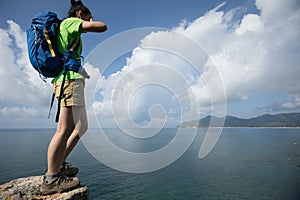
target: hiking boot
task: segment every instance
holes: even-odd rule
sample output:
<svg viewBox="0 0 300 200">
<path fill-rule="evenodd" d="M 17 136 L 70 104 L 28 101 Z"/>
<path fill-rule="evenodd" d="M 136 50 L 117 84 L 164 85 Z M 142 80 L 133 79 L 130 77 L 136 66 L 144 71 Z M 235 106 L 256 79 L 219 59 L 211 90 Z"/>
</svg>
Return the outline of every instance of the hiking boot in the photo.
<svg viewBox="0 0 300 200">
<path fill-rule="evenodd" d="M 43 195 L 46 195 L 59 192 L 61 193 L 62 192 L 68 191 L 78 186 L 80 182 L 78 178 L 74 177 L 75 178 L 68 178 L 70 177 L 60 175 L 60 176 L 57 177 L 53 179 L 54 180 L 50 183 L 46 183 L 45 176 L 44 177 L 42 185 L 40 190 Z"/>
<path fill-rule="evenodd" d="M 64 162 L 60 168 L 60 174 L 63 175 L 67 176 L 68 177 L 75 177 L 79 170 L 77 167 L 72 167 L 72 165 L 70 163 Z"/>
</svg>

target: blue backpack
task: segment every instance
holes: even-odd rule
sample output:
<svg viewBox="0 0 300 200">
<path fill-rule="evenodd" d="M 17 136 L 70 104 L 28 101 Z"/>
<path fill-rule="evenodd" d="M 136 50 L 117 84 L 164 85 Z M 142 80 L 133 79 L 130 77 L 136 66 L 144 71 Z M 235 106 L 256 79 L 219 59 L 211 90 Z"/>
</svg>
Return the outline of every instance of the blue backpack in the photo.
<svg viewBox="0 0 300 200">
<path fill-rule="evenodd" d="M 63 91 L 66 75 L 66 71 L 70 70 L 78 72 L 81 68 L 81 64 L 76 59 L 72 58 L 73 54 L 77 51 L 80 43 L 79 41 L 80 37 L 62 54 L 58 51 L 57 44 L 57 31 L 59 30 L 59 26 L 62 20 L 59 19 L 55 13 L 49 12 L 39 12 L 32 20 L 30 28 L 26 31 L 27 37 L 28 53 L 30 61 L 35 70 L 37 70 L 39 74 L 43 81 L 47 78 L 52 78 L 58 75 L 63 70 L 64 77 L 61 85 L 60 94 L 58 100 L 58 108 L 55 121 L 58 122 L 60 110 L 60 102 L 62 97 Z M 55 95 L 53 93 L 48 117 L 49 119 Z"/>
<path fill-rule="evenodd" d="M 64 54 L 59 53 L 57 46 L 57 32 L 59 28 L 61 21 L 55 13 L 49 12 L 39 12 L 32 20 L 30 28 L 26 31 L 27 37 L 28 53 L 30 61 L 32 65 L 39 73 L 42 79 L 45 80 L 45 78 L 52 78 L 58 75 L 63 69 L 70 70 L 78 72 L 81 66 L 79 62 L 71 58 L 72 56 L 77 50 L 79 46 L 79 40 L 76 41 L 75 44 L 71 45 Z"/>
</svg>

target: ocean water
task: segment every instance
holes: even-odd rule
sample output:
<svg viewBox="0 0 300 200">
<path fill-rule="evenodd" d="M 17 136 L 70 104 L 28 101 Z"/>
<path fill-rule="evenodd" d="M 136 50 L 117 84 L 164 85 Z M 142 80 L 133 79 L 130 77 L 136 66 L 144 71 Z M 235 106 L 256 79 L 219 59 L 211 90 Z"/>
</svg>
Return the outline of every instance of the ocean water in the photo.
<svg viewBox="0 0 300 200">
<path fill-rule="evenodd" d="M 107 200 L 152 199 L 172 200 L 215 199 L 235 199 L 300 200 L 300 129 L 280 128 L 225 128 L 215 147 L 208 156 L 203 159 L 198 159 L 198 153 L 205 134 L 206 129 L 199 129 L 193 143 L 183 155 L 173 163 L 162 169 L 153 172 L 138 174 L 122 172 L 111 168 L 101 163 L 90 154 L 84 145 L 80 142 L 70 156 L 69 161 L 80 168 L 78 175 L 81 182 L 89 188 L 91 199 Z M 17 130 L 0 130 L 0 185 L 12 179 L 29 176 L 41 175 L 46 167 L 46 155 L 47 147 L 54 130 Z M 176 129 L 164 129 L 159 133 L 159 137 L 154 137 L 141 143 L 141 140 L 125 140 L 120 130 L 112 129 L 107 131 L 112 140 L 121 147 L 130 151 L 143 152 L 153 151 L 169 143 L 176 133 Z"/>
</svg>

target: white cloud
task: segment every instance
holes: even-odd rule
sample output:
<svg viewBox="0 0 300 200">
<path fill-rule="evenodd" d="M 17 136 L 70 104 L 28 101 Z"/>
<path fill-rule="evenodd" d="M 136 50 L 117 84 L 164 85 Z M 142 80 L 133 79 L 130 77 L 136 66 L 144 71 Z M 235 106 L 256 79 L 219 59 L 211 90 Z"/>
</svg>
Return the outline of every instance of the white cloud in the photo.
<svg viewBox="0 0 300 200">
<path fill-rule="evenodd" d="M 40 111 L 37 109 L 33 107 L 28 107 L 22 106 L 24 107 L 4 107 L 4 108 L 0 110 L 1 115 L 7 117 L 13 116 L 17 116 L 21 118 L 30 118 L 35 117 L 33 118 L 39 117 L 39 115 Z"/>
<path fill-rule="evenodd" d="M 300 99 L 299 94 L 295 94 L 291 95 L 288 95 L 286 99 L 284 100 L 280 100 L 276 99 L 272 102 L 269 104 L 262 106 L 261 106 L 256 109 L 266 112 L 299 112 L 300 108 Z"/>
<path fill-rule="evenodd" d="M 297 0 L 287 0 L 283 1 L 279 0 L 271 1 L 260 0 L 256 0 L 255 4 L 260 11 L 261 9 L 261 15 L 260 15 L 263 20 L 267 22 L 268 26 L 277 25 L 285 22 L 294 12 L 298 12 L 297 9 L 299 9 L 299 1 Z"/>
<path fill-rule="evenodd" d="M 243 18 L 241 23 L 239 27 L 235 31 L 237 35 L 242 35 L 247 32 L 250 31 L 259 31 L 260 28 L 262 28 L 262 23 L 259 16 L 255 14 L 248 14 Z"/>
<path fill-rule="evenodd" d="M 30 64 L 27 54 L 26 34 L 20 27 L 19 25 L 9 19 L 7 22 L 9 26 L 8 30 L 0 29 L 0 58 L 1 62 L 0 69 L 0 90 L 1 94 L 0 99 L 0 105 L 1 127 L 18 127 L 22 126 L 31 127 L 38 126 L 42 124 L 46 124 L 47 117 L 52 91 L 50 84 L 45 84 L 39 77 L 37 73 Z M 44 123 L 41 119 L 45 119 Z"/>
<path fill-rule="evenodd" d="M 26 36 L 24 31 L 14 21 L 8 20 L 9 29 L 5 30 L 1 29 L 0 32 L 1 40 L 0 57 L 1 61 L 0 70 L 0 75 L 1 83 L 0 90 L 1 94 L 0 101 L 5 102 L 27 105 L 33 104 L 44 104 L 46 98 L 49 98 L 49 92 L 51 95 L 49 84 L 45 84 L 39 77 L 37 72 L 31 66 L 27 55 L 27 51 Z"/>
<path fill-rule="evenodd" d="M 162 79 L 174 80 L 167 83 L 169 88 L 174 88 L 179 79 L 176 74 L 182 74 L 184 84 L 174 93 L 184 93 L 187 102 L 192 94 L 197 101 L 197 106 L 191 104 L 181 107 L 184 113 L 189 114 L 192 109 L 199 109 L 200 113 L 211 111 L 219 103 L 223 101 L 222 95 L 215 94 L 220 85 L 217 74 L 213 69 L 212 65 L 216 66 L 224 84 L 228 101 L 234 101 L 247 100 L 249 95 L 257 93 L 269 93 L 283 92 L 295 94 L 295 88 L 299 87 L 298 74 L 300 74 L 299 62 L 300 36 L 299 24 L 300 16 L 299 4 L 295 1 L 282 2 L 278 1 L 267 2 L 258 0 L 256 4 L 260 14 L 245 14 L 238 24 L 235 15 L 236 8 L 225 13 L 217 8 L 208 12 L 191 23 L 183 20 L 179 26 L 172 30 L 153 33 L 144 38 L 138 47 L 134 49 L 131 57 L 127 60 L 127 64 L 122 71 L 112 75 L 107 79 L 103 80 L 101 90 L 104 99 L 95 103 L 99 114 L 107 115 L 112 106 L 118 108 L 118 112 L 109 114 L 131 121 L 127 115 L 132 115 L 134 121 L 138 119 L 143 122 L 148 119 L 151 105 L 158 103 L 163 106 L 167 116 L 179 116 L 180 109 L 176 110 L 174 115 L 174 105 L 170 93 L 148 88 L 147 92 L 138 92 L 134 90 L 140 90 L 140 86 L 148 81 L 158 82 Z M 191 55 L 187 59 L 192 59 L 202 54 L 187 45 L 185 39 L 177 37 L 176 32 L 190 38 L 202 46 L 211 60 L 204 56 L 200 56 L 202 65 L 201 69 L 194 68 L 172 52 L 162 52 L 157 49 L 152 50 L 144 47 L 152 46 L 175 50 L 182 55 Z M 156 63 L 166 66 L 175 73 L 167 73 L 165 67 L 152 68 Z M 132 94 L 135 100 L 128 101 L 127 94 Z M 295 104 L 287 103 L 282 106 L 293 108 Z M 215 95 L 215 102 L 211 102 L 211 95 Z M 121 82 L 122 87 L 118 88 L 114 87 Z M 149 65 L 151 70 L 145 67 Z M 141 67 L 145 68 L 138 72 Z M 199 116 L 188 116 L 192 118 Z"/>
</svg>

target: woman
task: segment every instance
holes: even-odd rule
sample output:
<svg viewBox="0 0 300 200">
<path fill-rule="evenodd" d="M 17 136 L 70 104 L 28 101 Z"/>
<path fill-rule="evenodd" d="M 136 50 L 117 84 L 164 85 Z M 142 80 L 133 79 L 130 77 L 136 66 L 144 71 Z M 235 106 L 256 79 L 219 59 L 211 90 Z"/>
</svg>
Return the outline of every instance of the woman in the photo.
<svg viewBox="0 0 300 200">
<path fill-rule="evenodd" d="M 85 82 L 83 74 L 72 71 L 67 71 L 66 76 L 66 80 L 64 86 L 63 94 L 61 98 L 61 107 L 57 129 L 49 145 L 47 158 L 48 162 L 48 166 L 46 174 L 44 176 L 41 191 L 44 194 L 48 194 L 56 192 L 60 192 L 71 189 L 79 185 L 79 181 L 78 178 L 74 177 L 78 172 L 78 168 L 72 167 L 65 162 L 66 159 L 88 127 L 84 96 L 84 88 Z M 75 43 L 82 33 L 89 32 L 103 32 L 107 30 L 107 26 L 102 22 L 93 20 L 90 10 L 80 1 L 71 0 L 71 7 L 68 13 L 68 18 L 62 21 L 58 34 L 58 48 L 61 53 L 65 52 L 68 47 Z M 53 79 L 54 92 L 57 98 L 58 98 L 63 77 L 63 72 Z M 76 52 L 74 53 L 73 58 L 80 60 L 81 50 L 82 52 L 81 40 L 79 40 L 80 44 Z"/>
</svg>

